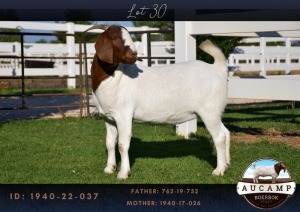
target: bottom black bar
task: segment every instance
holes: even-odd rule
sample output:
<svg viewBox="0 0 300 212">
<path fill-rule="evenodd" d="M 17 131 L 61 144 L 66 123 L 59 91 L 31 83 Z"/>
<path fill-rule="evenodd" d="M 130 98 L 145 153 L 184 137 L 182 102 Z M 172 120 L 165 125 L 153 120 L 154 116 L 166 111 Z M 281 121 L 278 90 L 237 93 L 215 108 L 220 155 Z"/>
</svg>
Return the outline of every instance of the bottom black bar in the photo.
<svg viewBox="0 0 300 212">
<path fill-rule="evenodd" d="M 0 185 L 0 211 L 130 211 L 220 211 L 259 211 L 252 206 L 241 196 L 237 195 L 237 185 Z M 297 189 L 293 196 L 289 198 L 285 204 L 271 211 L 299 211 L 300 193 Z"/>
</svg>

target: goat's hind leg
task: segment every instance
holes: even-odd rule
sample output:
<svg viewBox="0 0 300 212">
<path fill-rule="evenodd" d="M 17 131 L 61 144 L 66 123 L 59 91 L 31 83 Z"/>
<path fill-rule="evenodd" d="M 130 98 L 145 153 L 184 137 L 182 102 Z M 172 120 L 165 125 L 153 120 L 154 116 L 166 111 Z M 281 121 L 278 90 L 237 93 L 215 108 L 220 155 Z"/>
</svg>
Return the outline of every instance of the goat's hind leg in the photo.
<svg viewBox="0 0 300 212">
<path fill-rule="evenodd" d="M 230 131 L 226 128 L 222 122 L 221 123 L 221 127 L 225 135 L 226 152 L 226 160 L 228 168 L 230 167 Z"/>
<path fill-rule="evenodd" d="M 116 125 L 113 123 L 105 121 L 106 129 L 106 133 L 107 131 L 106 138 L 106 145 L 108 157 L 107 161 L 107 165 L 104 170 L 105 173 L 110 174 L 114 173 L 117 167 L 116 164 L 115 146 L 116 146 L 118 135 L 118 133 Z"/>
<path fill-rule="evenodd" d="M 216 169 L 212 172 L 212 174 L 217 176 L 222 175 L 220 176 L 224 175 L 224 172 L 229 168 L 230 160 L 230 134 L 228 130 L 226 128 L 221 121 L 221 119 L 215 111 L 211 111 L 211 112 L 206 111 L 205 114 L 200 115 L 207 129 L 211 135 L 215 145 L 217 154 L 217 165 Z"/>
<path fill-rule="evenodd" d="M 229 169 L 230 162 L 229 155 L 229 148 L 226 141 L 226 135 L 222 128 L 220 128 L 218 133 L 212 135 L 214 141 L 217 153 L 217 165 L 216 169 L 212 172 L 213 175 L 218 176 L 223 176 L 225 171 Z"/>
</svg>

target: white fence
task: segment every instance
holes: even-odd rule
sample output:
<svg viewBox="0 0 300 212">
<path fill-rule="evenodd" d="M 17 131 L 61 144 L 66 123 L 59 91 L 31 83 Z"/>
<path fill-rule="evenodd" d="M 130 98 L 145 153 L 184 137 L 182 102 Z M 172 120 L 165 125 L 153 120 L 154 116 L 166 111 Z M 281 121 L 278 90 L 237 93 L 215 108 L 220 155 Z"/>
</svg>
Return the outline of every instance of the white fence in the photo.
<svg viewBox="0 0 300 212">
<path fill-rule="evenodd" d="M 292 70 L 299 71 L 300 69 L 300 45 L 297 45 L 300 43 L 300 39 L 292 38 L 249 38 L 244 40 L 245 43 L 253 44 L 257 43 L 261 45 L 257 46 L 240 46 L 236 47 L 234 53 L 230 54 L 228 61 L 228 66 L 233 72 L 236 71 L 246 72 L 251 71 L 257 71 L 262 76 L 266 76 L 268 71 L 282 71 L 286 74 L 290 74 Z M 283 42 L 285 46 L 267 46 L 269 42 Z"/>
<path fill-rule="evenodd" d="M 56 59 L 58 58 L 51 59 L 51 57 L 67 57 L 68 53 L 67 44 L 51 44 L 29 43 L 24 43 L 24 57 L 49 57 L 49 59 L 25 59 L 25 76 L 69 76 L 68 66 L 67 63 L 67 59 Z M 12 58 L 1 58 L 1 56 L 21 56 L 21 45 L 18 41 L 13 43 L 0 43 L 0 76 L 21 76 L 21 60 Z M 174 42 L 152 42 L 151 44 L 152 56 L 159 57 L 175 57 L 175 54 L 169 53 L 174 47 Z M 152 59 L 152 65 L 154 66 L 165 65 L 173 63 L 175 59 Z M 87 58 L 93 58 L 94 54 L 95 54 L 94 43 L 87 43 Z M 137 47 L 139 56 L 148 56 L 143 47 L 146 46 L 141 42 L 136 42 L 135 44 Z M 75 68 L 74 74 L 79 76 L 79 59 L 76 59 L 74 68 Z M 75 43 L 75 56 L 78 57 L 79 53 L 79 45 Z M 88 68 L 92 64 L 92 59 L 88 59 Z M 137 62 L 141 64 L 147 65 L 147 59 L 142 62 Z M 34 67 L 32 67 L 34 63 L 39 64 Z"/>
<path fill-rule="evenodd" d="M 300 71 L 300 46 L 295 46 L 291 44 L 300 42 L 300 39 L 280 38 L 250 38 L 243 40 L 243 42 L 253 44 L 258 42 L 261 46 L 240 46 L 236 47 L 233 53 L 228 57 L 228 66 L 231 71 L 231 76 L 236 71 L 246 72 L 253 71 L 259 72 L 261 76 L 266 76 L 268 71 L 282 71 L 286 74 L 290 74 L 291 71 Z M 29 43 L 24 43 L 24 55 L 30 57 L 64 57 L 68 56 L 67 44 L 51 44 Z M 26 76 L 67 76 L 69 75 L 67 63 L 67 59 L 28 59 L 26 60 L 35 62 L 39 61 L 50 62 L 54 65 L 50 68 L 31 68 L 29 64 L 25 69 L 26 73 Z M 0 58 L 0 76 L 21 76 L 21 65 L 19 59 L 10 59 Z M 174 42 L 151 42 L 152 57 L 174 57 Z M 21 45 L 17 42 L 12 43 L 0 43 L 0 56 L 21 56 Z M 174 59 L 152 59 L 152 66 L 165 65 L 174 63 Z M 146 44 L 141 42 L 135 42 L 139 56 L 147 56 Z M 87 57 L 93 57 L 95 51 L 93 43 L 87 43 Z M 267 46 L 267 42 L 284 42 L 285 46 Z M 75 44 L 75 56 L 78 56 L 79 52 L 79 46 Z M 79 66 L 75 64 L 75 75 L 79 75 Z M 147 61 L 145 59 L 143 62 L 139 62 L 139 64 L 147 65 Z M 89 59 L 87 64 L 91 64 L 91 59 Z M 74 63 L 79 64 L 78 59 Z"/>
<path fill-rule="evenodd" d="M 52 31 L 65 32 L 69 34 L 73 34 L 76 32 L 82 32 L 92 26 L 88 25 L 83 25 L 71 23 L 67 23 L 63 24 L 59 23 L 39 22 L 8 21 L 0 21 L 0 28 L 7 29 L 16 29 L 16 28 L 24 30 L 46 30 L 47 32 Z M 67 36 L 66 40 L 66 44 L 64 49 L 61 53 L 70 58 L 74 58 L 76 50 L 75 39 L 73 36 Z M 147 31 L 154 31 L 158 30 L 157 28 L 141 27 L 127 27 L 129 32 L 134 32 L 138 31 L 141 32 L 145 31 L 145 33 L 142 33 L 142 44 L 146 46 L 147 43 L 145 39 L 147 39 Z M 67 76 L 74 77 L 78 72 L 78 68 L 76 68 L 76 61 L 74 60 L 68 59 L 66 63 L 67 67 Z M 58 68 L 63 64 L 65 65 L 65 62 L 61 63 L 61 61 L 50 61 L 55 63 L 55 67 L 52 67 L 49 71 L 53 74 L 65 75 L 64 70 Z M 10 75 L 17 75 L 19 72 L 19 61 L 16 59 L 10 63 L 15 65 L 17 67 L 10 70 L 5 70 L 10 72 Z M 10 47 L 4 48 L 3 54 L 11 54 L 15 55 L 20 53 L 15 50 L 18 48 L 15 44 L 15 49 L 10 49 Z M 40 74 L 41 70 L 26 68 L 25 72 L 26 72 L 27 77 L 29 73 Z M 68 87 L 72 88 L 76 86 L 76 82 L 74 78 L 68 78 Z M 1 61 L 1 62 L 7 66 L 11 61 L 6 60 Z M 102 30 L 93 30 L 88 33 L 97 33 L 102 32 Z M 29 50 L 30 48 L 29 44 L 26 44 Z M 25 50 L 25 54 L 31 52 Z M 49 50 L 47 54 L 53 54 Z M 47 48 L 45 45 L 41 48 Z M 45 68 L 43 71 L 47 71 Z M 3 75 L 5 72 L 3 70 Z M 1 71 L 0 76 L 2 76 Z"/>
<path fill-rule="evenodd" d="M 24 43 L 24 57 L 49 57 L 48 59 L 25 59 L 25 72 L 25 76 L 68 76 L 69 74 L 67 66 L 67 59 L 51 59 L 50 57 L 65 57 L 68 56 L 67 48 L 66 44 L 46 44 L 28 43 Z M 1 56 L 14 56 L 21 57 L 21 45 L 18 41 L 13 43 L 0 43 L 0 76 L 21 76 L 21 58 L 1 58 Z M 40 62 L 40 67 L 36 68 L 29 68 L 33 66 L 26 62 L 31 62 L 31 64 L 35 62 Z M 75 74 L 78 75 L 79 71 L 79 67 L 75 65 Z M 79 51 L 78 44 L 77 46 L 75 55 L 78 56 Z M 54 64 L 50 67 L 46 68 L 49 63 Z M 78 61 L 75 62 L 78 63 Z"/>
<path fill-rule="evenodd" d="M 229 56 L 228 65 L 232 72 L 237 71 L 245 72 L 248 71 L 257 71 L 262 76 L 267 76 L 267 71 L 284 71 L 285 75 L 279 77 L 291 79 L 289 74 L 294 70 L 300 70 L 300 47 L 291 44 L 299 42 L 299 39 L 293 38 L 248 38 L 243 42 L 252 43 L 259 43 L 259 46 L 238 46 L 233 53 Z M 79 74 L 79 70 L 78 61 L 67 59 L 25 59 L 30 62 L 25 69 L 25 76 L 68 76 L 72 77 Z M 66 44 L 46 44 L 24 43 L 24 55 L 30 57 L 39 56 L 71 57 L 78 56 L 79 48 L 74 42 L 74 37 L 68 36 Z M 70 33 L 83 31 L 91 26 L 86 25 L 75 25 L 72 23 L 63 24 L 39 22 L 0 22 L 0 28 L 17 28 L 43 30 L 64 31 Z M 20 59 L 16 59 L 0 58 L 0 76 L 21 76 L 21 68 Z M 173 57 L 175 47 L 174 42 L 151 42 L 152 56 L 159 57 Z M 14 43 L 0 43 L 0 55 L 13 56 L 21 56 L 20 43 Z M 146 32 L 142 36 L 142 42 L 135 42 L 140 56 L 147 56 L 147 49 Z M 229 83 L 229 94 L 231 98 L 250 98 L 250 96 L 242 96 L 235 92 L 241 89 L 233 89 L 230 82 L 234 82 L 235 78 L 230 78 Z M 153 65 L 162 65 L 174 63 L 173 59 L 157 59 L 152 61 Z M 144 27 L 140 28 L 128 28 L 129 32 L 139 31 L 158 30 L 155 28 Z M 36 68 L 32 67 L 33 62 L 48 62 L 47 68 Z M 94 51 L 94 44 L 87 44 L 87 52 L 89 57 L 93 57 Z M 285 42 L 285 46 L 268 46 L 266 42 L 273 42 L 276 41 L 281 41 Z M 177 53 L 182 50 L 180 45 L 185 43 L 181 41 L 176 44 Z M 191 58 L 195 56 L 195 51 L 187 51 Z M 252 86 L 246 88 L 244 83 L 243 90 L 255 90 Z M 293 79 L 299 79 L 299 75 L 294 75 Z M 262 92 L 251 92 L 255 94 L 252 98 Z M 142 64 L 147 65 L 147 60 L 143 60 Z M 199 29 L 196 27 L 190 27 L 190 30 Z M 71 88 L 75 80 L 71 79 Z M 88 68 L 91 63 L 91 58 L 88 62 Z M 267 96 L 257 97 L 258 98 L 266 98 Z M 214 28 L 209 30 L 214 30 L 219 28 Z M 193 34 L 198 34 L 195 32 L 190 32 Z M 200 24 L 194 22 L 191 24 Z M 99 29 L 94 31 L 98 33 Z M 281 97 L 279 99 L 287 99 Z"/>
</svg>

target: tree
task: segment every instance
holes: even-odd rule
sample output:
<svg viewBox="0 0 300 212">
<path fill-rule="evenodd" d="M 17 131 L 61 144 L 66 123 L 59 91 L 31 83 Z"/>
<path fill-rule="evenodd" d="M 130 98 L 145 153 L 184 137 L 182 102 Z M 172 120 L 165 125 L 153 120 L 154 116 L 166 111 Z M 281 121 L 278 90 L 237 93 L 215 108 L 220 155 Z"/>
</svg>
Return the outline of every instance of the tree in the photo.
<svg viewBox="0 0 300 212">
<path fill-rule="evenodd" d="M 87 20 L 92 20 L 93 18 L 90 10 L 67 10 L 65 14 L 65 20 L 67 21 L 60 21 L 56 23 L 63 23 L 72 22 L 75 24 L 80 24 L 91 25 L 95 23 L 93 21 L 89 21 Z M 79 41 L 79 40 L 83 42 L 86 39 L 87 42 L 95 42 L 95 36 L 88 36 L 88 34 L 86 33 L 79 32 L 75 33 L 75 42 L 78 43 Z M 66 36 L 57 36 L 57 43 L 66 43 Z"/>
<path fill-rule="evenodd" d="M 82 32 L 75 32 L 75 42 L 78 43 L 79 43 L 79 40 L 83 42 L 84 42 L 85 38 L 87 42 L 95 42 L 95 35 L 90 35 L 86 33 Z M 91 21 L 73 21 L 74 24 L 92 25 L 95 23 Z M 57 39 L 56 43 L 66 43 L 66 36 L 57 36 L 56 35 Z M 67 21 L 62 21 L 64 22 L 56 22 L 59 23 L 67 23 Z M 56 33 L 60 34 L 62 33 L 58 32 Z"/>
<path fill-rule="evenodd" d="M 20 35 L 9 35 L 1 34 L 1 32 L 20 32 L 20 30 L 18 29 L 0 29 L 0 42 L 16 42 L 14 41 L 20 42 Z"/>
<path fill-rule="evenodd" d="M 196 36 L 196 40 L 197 56 L 196 55 L 197 60 L 201 60 L 209 63 L 213 63 L 213 57 L 206 53 L 202 51 L 199 47 L 200 44 L 207 39 L 211 40 L 214 43 L 221 49 L 227 59 L 230 53 L 232 53 L 234 48 L 239 45 L 239 44 L 242 39 L 243 38 L 237 37 L 233 37 L 213 36 Z"/>
<path fill-rule="evenodd" d="M 17 15 L 16 10 L 6 9 L 8 10 L 5 9 L 1 10 L 0 11 L 0 19 L 1 21 L 12 20 L 18 20 L 18 16 Z M 20 36 L 18 35 L 4 35 L 0 33 L 0 42 L 11 42 L 20 41 Z M 0 32 L 20 32 L 20 29 L 0 29 Z"/>
<path fill-rule="evenodd" d="M 42 38 L 38 40 L 37 39 L 36 43 L 48 43 L 48 41 L 46 39 Z"/>
</svg>

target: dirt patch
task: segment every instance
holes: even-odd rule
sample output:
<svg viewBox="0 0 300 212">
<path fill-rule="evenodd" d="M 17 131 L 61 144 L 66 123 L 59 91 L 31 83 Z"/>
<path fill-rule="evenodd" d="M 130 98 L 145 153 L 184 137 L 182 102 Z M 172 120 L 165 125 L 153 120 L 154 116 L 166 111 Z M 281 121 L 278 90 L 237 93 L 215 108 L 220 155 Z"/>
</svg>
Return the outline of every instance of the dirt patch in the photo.
<svg viewBox="0 0 300 212">
<path fill-rule="evenodd" d="M 287 132 L 285 133 L 277 131 L 273 129 L 269 129 L 271 130 L 264 130 L 259 133 L 250 133 L 252 134 L 246 133 L 241 133 L 235 134 L 234 132 L 231 136 L 231 141 L 234 142 L 241 142 L 250 143 L 259 142 L 263 140 L 266 140 L 272 143 L 278 142 L 282 142 L 289 146 L 299 149 L 300 149 L 300 131 L 298 132 Z"/>
<path fill-rule="evenodd" d="M 272 100 L 256 99 L 243 99 L 233 98 L 229 98 L 227 102 L 229 106 L 230 105 L 238 105 L 249 104 L 264 103 L 268 103 L 272 102 Z"/>
</svg>

